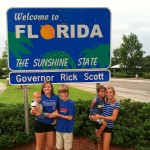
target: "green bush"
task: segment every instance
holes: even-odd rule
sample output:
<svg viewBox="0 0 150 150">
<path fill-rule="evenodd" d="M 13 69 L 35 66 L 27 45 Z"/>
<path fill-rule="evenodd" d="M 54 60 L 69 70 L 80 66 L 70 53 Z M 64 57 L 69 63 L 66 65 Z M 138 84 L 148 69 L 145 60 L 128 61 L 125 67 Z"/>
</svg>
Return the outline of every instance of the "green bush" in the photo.
<svg viewBox="0 0 150 150">
<path fill-rule="evenodd" d="M 150 110 L 150 103 L 132 102 L 128 99 L 120 102 L 121 103 L 121 107 L 118 118 L 117 119 L 114 125 L 114 130 L 113 137 L 111 143 L 118 146 L 123 147 L 135 147 L 135 145 L 137 149 L 141 150 L 148 147 L 150 148 Z M 87 136 L 91 138 L 93 140 L 95 140 L 95 135 L 94 124 L 95 123 L 88 119 L 89 110 L 90 100 L 82 101 L 83 100 L 79 100 L 75 102 L 77 110 L 75 121 L 75 124 L 74 135 L 79 136 Z"/>
<path fill-rule="evenodd" d="M 90 100 L 82 101 L 84 100 L 77 100 L 79 101 L 75 101 L 76 109 L 75 123 L 74 128 L 74 135 L 77 136 L 86 136 L 93 135 L 93 131 L 94 131 L 93 129 L 94 125 L 92 121 L 89 120 L 89 110 Z"/>
<path fill-rule="evenodd" d="M 135 76 L 136 75 L 126 74 L 121 73 L 117 73 L 112 75 L 114 76 L 112 77 L 123 78 L 134 78 Z"/>
<path fill-rule="evenodd" d="M 143 150 L 150 149 L 150 103 L 135 102 L 131 102 L 130 99 L 120 101 L 121 105 L 119 115 L 115 123 L 113 137 L 111 143 L 118 146 L 125 147 L 135 147 L 139 150 Z M 6 147 L 13 147 L 17 145 L 26 144 L 34 140 L 33 123 L 34 125 L 34 117 L 29 117 L 30 130 L 30 134 L 27 136 L 25 132 L 25 126 L 24 105 L 22 104 L 0 104 L 0 121 L 1 119 L 0 126 L 0 149 Z M 90 100 L 79 100 L 75 101 L 76 108 L 76 112 L 74 130 L 74 135 L 77 136 L 86 136 L 90 137 L 93 141 L 97 141 L 95 139 L 95 135 L 94 122 L 90 120 L 89 121 L 88 115 L 89 117 L 89 110 Z M 30 105 L 29 108 L 30 110 Z"/>
<path fill-rule="evenodd" d="M 138 145 L 140 142 L 140 145 L 144 145 L 145 142 L 150 141 L 150 119 L 150 103 L 132 102 L 129 101 L 131 100 L 123 100 L 125 101 L 121 101 L 121 107 L 119 115 L 114 127 L 114 136 L 112 139 L 112 143 L 115 144 L 116 144 L 122 147 L 130 147 L 135 146 L 139 147 Z"/>
<path fill-rule="evenodd" d="M 144 79 L 150 79 L 150 73 L 148 74 L 149 73 L 145 73 L 143 76 Z"/>
<path fill-rule="evenodd" d="M 30 132 L 28 136 L 25 132 L 25 120 L 24 109 L 24 105 L 22 104 L 1 104 L 0 102 L 0 121 L 1 119 L 0 126 L 0 148 L 7 147 L 12 147 L 23 144 L 27 144 L 28 143 L 34 139 L 33 130 L 33 121 L 34 121 L 33 117 L 29 117 L 30 127 Z"/>
</svg>

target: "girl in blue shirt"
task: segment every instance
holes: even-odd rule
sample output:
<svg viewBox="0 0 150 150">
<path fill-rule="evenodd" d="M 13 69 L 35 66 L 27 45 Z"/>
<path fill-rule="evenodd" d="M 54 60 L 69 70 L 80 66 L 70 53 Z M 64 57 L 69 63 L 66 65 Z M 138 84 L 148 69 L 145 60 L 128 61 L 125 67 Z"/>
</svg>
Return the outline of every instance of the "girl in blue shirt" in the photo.
<svg viewBox="0 0 150 150">
<path fill-rule="evenodd" d="M 45 81 L 42 86 L 41 92 L 42 96 L 41 105 L 42 103 L 43 108 L 43 112 L 46 116 L 47 117 L 42 117 L 38 115 L 38 117 L 35 113 L 35 123 L 34 128 L 36 140 L 36 150 L 40 150 L 44 149 L 45 145 L 45 141 L 46 143 L 47 150 L 53 150 L 54 148 L 54 129 L 55 119 L 53 118 L 49 118 L 50 114 L 56 111 L 57 104 L 60 99 L 58 95 L 54 94 L 53 86 L 52 86 L 51 82 L 47 81 Z"/>
</svg>

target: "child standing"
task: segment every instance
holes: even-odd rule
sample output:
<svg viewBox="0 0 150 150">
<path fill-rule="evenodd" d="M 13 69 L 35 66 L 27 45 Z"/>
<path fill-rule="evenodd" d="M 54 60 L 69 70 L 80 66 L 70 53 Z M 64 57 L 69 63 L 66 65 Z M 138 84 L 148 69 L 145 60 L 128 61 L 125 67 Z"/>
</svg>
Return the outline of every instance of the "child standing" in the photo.
<svg viewBox="0 0 150 150">
<path fill-rule="evenodd" d="M 90 105 L 90 116 L 92 115 L 99 114 L 99 116 L 102 112 L 103 107 L 105 103 L 106 88 L 102 85 L 101 85 L 97 87 L 97 94 L 96 96 L 92 101 Z M 104 130 L 107 126 L 107 122 L 103 119 L 98 119 L 97 121 L 96 119 L 95 126 L 95 131 L 98 143 L 98 147 L 99 147 L 99 143 L 102 143 L 101 137 Z"/>
<path fill-rule="evenodd" d="M 64 150 L 70 150 L 72 149 L 73 137 L 73 129 L 75 113 L 75 105 L 73 101 L 68 98 L 69 93 L 69 89 L 67 85 L 61 84 L 58 90 L 58 93 L 61 99 L 58 103 L 58 112 L 54 112 L 52 115 L 53 117 L 57 117 L 56 132 L 56 148 L 59 150 L 64 148 Z"/>
</svg>

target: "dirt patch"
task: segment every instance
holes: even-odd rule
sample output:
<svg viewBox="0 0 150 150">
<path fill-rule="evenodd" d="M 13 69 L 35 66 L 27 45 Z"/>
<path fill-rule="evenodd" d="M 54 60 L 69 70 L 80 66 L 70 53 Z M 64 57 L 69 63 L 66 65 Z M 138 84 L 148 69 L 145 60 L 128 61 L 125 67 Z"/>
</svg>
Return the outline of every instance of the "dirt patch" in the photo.
<svg viewBox="0 0 150 150">
<path fill-rule="evenodd" d="M 97 146 L 95 142 L 94 144 L 89 138 L 85 137 L 74 137 L 73 144 L 73 150 L 97 150 Z M 35 150 L 35 142 L 33 142 L 27 145 L 19 146 L 15 148 L 3 149 L 4 150 Z M 113 146 L 111 146 L 111 150 L 137 150 L 133 148 L 124 148 Z"/>
</svg>

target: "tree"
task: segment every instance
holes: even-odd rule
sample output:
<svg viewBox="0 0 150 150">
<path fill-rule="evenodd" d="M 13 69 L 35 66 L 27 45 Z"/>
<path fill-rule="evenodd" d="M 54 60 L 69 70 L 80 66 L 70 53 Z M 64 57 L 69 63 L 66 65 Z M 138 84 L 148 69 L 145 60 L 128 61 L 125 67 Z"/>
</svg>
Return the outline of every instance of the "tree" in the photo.
<svg viewBox="0 0 150 150">
<path fill-rule="evenodd" d="M 8 66 L 8 58 L 7 47 L 7 43 L 5 40 L 5 46 L 4 50 L 2 54 L 2 58 L 0 58 L 0 70 L 1 74 L 0 72 L 1 77 L 3 75 L 8 75 L 9 71 Z"/>
<path fill-rule="evenodd" d="M 126 67 L 127 58 L 126 55 L 127 55 L 125 51 L 122 50 L 124 49 L 119 48 L 115 49 L 114 49 L 113 53 L 114 57 L 113 61 L 115 62 L 114 66 L 116 64 L 120 64 L 120 66 L 123 71 L 123 72 L 127 72 Z"/>
<path fill-rule="evenodd" d="M 150 55 L 149 55 L 145 57 L 144 56 L 142 63 L 143 61 L 143 71 L 149 73 L 150 73 Z"/>
<path fill-rule="evenodd" d="M 142 49 L 143 46 L 142 43 L 140 43 L 136 35 L 132 33 L 131 34 L 127 36 L 125 35 L 124 34 L 122 38 L 123 42 L 118 49 L 115 49 L 113 53 L 115 58 L 116 58 L 116 61 L 119 61 L 120 65 L 121 63 L 123 67 L 124 65 L 124 68 L 129 70 L 130 72 L 131 70 L 132 76 L 134 72 L 137 72 L 137 68 L 142 67 L 142 61 L 144 52 L 145 53 Z M 127 70 L 126 71 L 127 73 Z"/>
<path fill-rule="evenodd" d="M 113 65 L 122 63 L 120 61 L 121 57 L 120 50 L 121 49 L 117 48 L 113 50 L 113 57 L 114 55 L 113 60 Z"/>
</svg>

